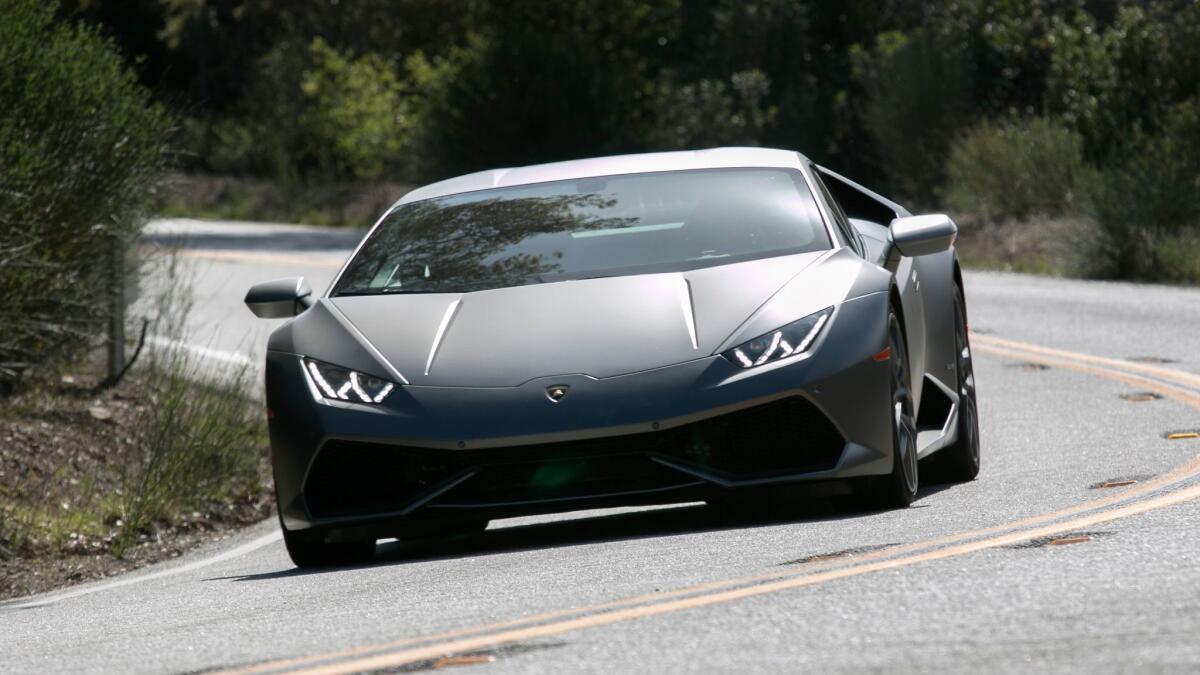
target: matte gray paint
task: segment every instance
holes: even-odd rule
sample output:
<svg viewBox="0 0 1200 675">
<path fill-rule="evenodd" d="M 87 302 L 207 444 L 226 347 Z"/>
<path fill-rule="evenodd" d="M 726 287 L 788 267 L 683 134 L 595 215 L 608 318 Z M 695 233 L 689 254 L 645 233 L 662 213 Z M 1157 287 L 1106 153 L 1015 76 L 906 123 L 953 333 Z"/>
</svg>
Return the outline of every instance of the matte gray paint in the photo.
<svg viewBox="0 0 1200 675">
<path fill-rule="evenodd" d="M 259 283 L 249 289 L 244 299 L 245 304 L 258 318 L 291 318 L 312 305 L 312 289 L 303 277 L 293 277 Z"/>
<path fill-rule="evenodd" d="M 271 336 L 267 364 L 267 400 L 276 414 L 271 427 L 276 486 L 285 526 L 290 529 L 330 525 L 310 520 L 300 492 L 309 463 L 325 439 L 341 438 L 410 445 L 453 451 L 626 434 L 665 428 L 791 395 L 805 396 L 826 414 L 848 441 L 840 463 L 832 471 L 774 479 L 799 481 L 885 474 L 892 468 L 887 364 L 871 358 L 886 345 L 885 321 L 892 287 L 899 294 L 909 345 L 913 392 L 919 408 L 927 377 L 940 389 L 954 389 L 953 297 L 955 253 L 949 243 L 937 243 L 942 252 L 907 258 L 898 249 L 927 251 L 933 239 L 945 239 L 948 219 L 901 220 L 897 229 L 856 220 L 853 224 L 868 240 L 868 261 L 845 249 L 759 260 L 680 273 L 615 277 L 496 289 L 476 293 L 325 298 Z M 602 158 L 472 174 L 418 189 L 397 203 L 505 185 L 620 173 L 742 166 L 790 167 L 809 176 L 808 161 L 795 152 L 727 147 L 715 150 Z M 821 336 L 807 353 L 745 371 L 724 360 L 720 352 L 826 307 L 836 308 Z M 314 401 L 303 378 L 300 354 L 384 378 L 409 380 L 380 405 Z M 572 394 L 557 404 L 546 401 L 546 386 L 570 385 Z M 679 292 L 687 288 L 696 333 L 694 346 Z M 902 216 L 908 213 L 896 204 L 880 200 Z M 829 206 L 819 203 L 828 228 Z"/>
<path fill-rule="evenodd" d="M 823 254 L 809 253 L 678 273 L 601 278 L 504 288 L 471 293 L 388 296 L 350 296 L 327 299 L 373 342 L 384 356 L 414 384 L 442 386 L 515 386 L 540 376 L 575 374 L 609 377 L 683 362 L 713 353 L 760 307 L 788 283 L 800 283 L 804 269 Z M 681 311 L 680 286 L 685 279 L 689 283 L 698 347 L 693 347 L 688 317 Z M 813 295 L 821 309 L 846 297 L 830 284 L 824 292 Z M 455 302 L 458 308 L 438 340 L 440 326 Z M 428 373 L 424 371 L 435 342 L 439 343 Z M 765 332 L 791 321 L 794 317 L 760 331 Z"/>
<path fill-rule="evenodd" d="M 665 429 L 792 395 L 803 395 L 829 416 L 856 451 L 845 453 L 835 470 L 788 478 L 790 481 L 881 474 L 890 470 L 891 419 L 877 411 L 888 408 L 888 365 L 870 358 L 886 344 L 884 321 L 887 293 L 875 293 L 841 304 L 811 352 L 746 371 L 715 355 L 663 368 L 604 379 L 578 375 L 537 378 L 516 387 L 473 387 L 409 386 L 399 388 L 381 405 L 315 403 L 303 382 L 299 356 L 278 352 L 268 353 L 267 401 L 275 416 L 270 425 L 276 472 L 276 488 L 290 530 L 313 525 L 302 505 L 301 487 L 308 466 L 324 439 L 337 438 L 435 448 L 447 451 L 552 442 Z M 545 400 L 544 388 L 551 384 L 569 384 L 572 394 L 556 405 Z"/>
<path fill-rule="evenodd" d="M 898 218 L 892 221 L 889 227 L 893 243 L 902 255 L 912 257 L 936 254 L 948 250 L 954 243 L 957 233 L 957 227 L 948 215 L 940 214 L 930 214 Z"/>
</svg>

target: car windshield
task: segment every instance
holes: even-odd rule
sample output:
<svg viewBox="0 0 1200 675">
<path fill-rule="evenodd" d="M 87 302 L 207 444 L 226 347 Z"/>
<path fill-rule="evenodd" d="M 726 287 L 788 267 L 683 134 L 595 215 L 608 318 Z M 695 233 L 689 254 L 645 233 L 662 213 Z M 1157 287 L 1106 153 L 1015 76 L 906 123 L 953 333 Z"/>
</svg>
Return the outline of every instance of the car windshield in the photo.
<svg viewBox="0 0 1200 675">
<path fill-rule="evenodd" d="M 830 242 L 811 193 L 799 171 L 776 167 L 662 172 L 576 179 L 477 191 L 408 203 L 390 213 L 362 246 L 337 282 L 333 295 L 463 292 L 585 278 L 682 271 L 766 257 L 829 249 Z"/>
</svg>

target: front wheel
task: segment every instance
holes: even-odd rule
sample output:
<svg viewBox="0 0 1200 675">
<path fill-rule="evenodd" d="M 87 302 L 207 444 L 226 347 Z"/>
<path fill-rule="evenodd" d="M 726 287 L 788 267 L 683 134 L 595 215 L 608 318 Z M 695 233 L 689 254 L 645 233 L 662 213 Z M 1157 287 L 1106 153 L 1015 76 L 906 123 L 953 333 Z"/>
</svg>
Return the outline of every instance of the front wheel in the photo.
<svg viewBox="0 0 1200 675">
<path fill-rule="evenodd" d="M 967 482 L 975 479 L 980 469 L 980 449 L 976 392 L 972 355 L 967 328 L 964 299 L 961 290 L 956 287 L 954 300 L 957 389 L 959 400 L 957 427 L 957 438 L 954 444 L 933 454 L 931 468 L 938 479 L 947 482 Z"/>
<path fill-rule="evenodd" d="M 887 509 L 907 507 L 915 500 L 919 485 L 919 466 L 917 452 L 917 435 L 905 336 L 898 318 L 894 312 L 890 312 L 888 318 L 888 332 L 890 355 L 890 414 L 892 419 L 893 465 L 891 473 L 876 480 L 867 499 L 870 506 Z"/>
</svg>

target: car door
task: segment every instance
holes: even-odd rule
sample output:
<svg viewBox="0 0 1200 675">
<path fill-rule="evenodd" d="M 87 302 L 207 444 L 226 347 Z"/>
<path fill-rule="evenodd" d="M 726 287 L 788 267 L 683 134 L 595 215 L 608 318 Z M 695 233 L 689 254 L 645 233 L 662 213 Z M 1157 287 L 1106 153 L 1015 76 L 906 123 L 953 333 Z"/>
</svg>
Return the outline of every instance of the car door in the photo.
<svg viewBox="0 0 1200 675">
<path fill-rule="evenodd" d="M 927 325 L 926 306 L 921 288 L 921 279 L 925 265 L 920 258 L 901 257 L 895 266 L 894 275 L 900 295 L 910 361 L 910 369 L 913 374 L 912 388 L 916 402 L 921 400 L 923 380 L 921 374 L 926 372 L 927 351 L 925 347 L 928 329 Z M 883 264 L 883 260 L 872 260 L 871 247 L 866 244 L 859 229 L 852 225 L 842 206 L 822 178 L 822 172 L 814 167 L 812 173 L 816 185 L 823 199 L 829 206 L 830 215 L 839 229 L 858 242 L 856 250 L 859 255 L 875 264 Z M 884 229 L 885 237 L 888 223 L 878 223 Z M 872 211 L 861 214 L 876 217 Z M 844 185 L 852 190 L 854 186 Z"/>
</svg>

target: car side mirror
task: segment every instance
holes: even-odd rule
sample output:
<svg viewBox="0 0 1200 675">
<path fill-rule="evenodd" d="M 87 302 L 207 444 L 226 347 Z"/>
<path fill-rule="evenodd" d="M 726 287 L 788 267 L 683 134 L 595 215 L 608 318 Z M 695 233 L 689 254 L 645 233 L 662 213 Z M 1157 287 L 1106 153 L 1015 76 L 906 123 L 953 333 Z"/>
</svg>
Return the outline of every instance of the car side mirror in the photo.
<svg viewBox="0 0 1200 675">
<path fill-rule="evenodd" d="M 891 242 L 903 256 L 914 257 L 939 253 L 947 250 L 954 244 L 957 234 L 957 227 L 950 217 L 944 214 L 930 214 L 897 218 L 892 221 L 889 227 Z"/>
<path fill-rule="evenodd" d="M 298 315 L 313 304 L 312 289 L 302 276 L 275 280 L 256 284 L 249 289 L 244 300 L 248 308 L 259 318 L 288 318 Z"/>
</svg>

